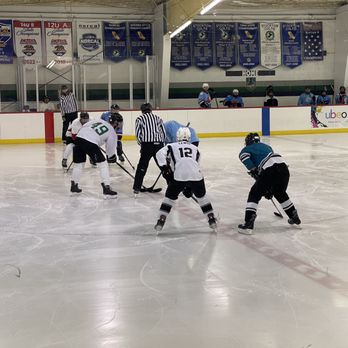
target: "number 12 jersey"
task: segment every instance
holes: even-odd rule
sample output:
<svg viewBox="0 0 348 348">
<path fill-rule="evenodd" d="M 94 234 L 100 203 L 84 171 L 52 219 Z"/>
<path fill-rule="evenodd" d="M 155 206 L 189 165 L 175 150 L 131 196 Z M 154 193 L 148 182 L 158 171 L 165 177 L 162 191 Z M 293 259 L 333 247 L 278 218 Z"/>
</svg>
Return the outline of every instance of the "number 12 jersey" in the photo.
<svg viewBox="0 0 348 348">
<path fill-rule="evenodd" d="M 200 157 L 200 153 L 197 147 L 187 142 L 175 142 L 167 145 L 157 152 L 156 156 L 159 166 L 169 165 L 173 171 L 174 175 L 174 179 L 177 181 L 199 181 L 203 179 L 203 176 L 199 164 Z"/>
</svg>

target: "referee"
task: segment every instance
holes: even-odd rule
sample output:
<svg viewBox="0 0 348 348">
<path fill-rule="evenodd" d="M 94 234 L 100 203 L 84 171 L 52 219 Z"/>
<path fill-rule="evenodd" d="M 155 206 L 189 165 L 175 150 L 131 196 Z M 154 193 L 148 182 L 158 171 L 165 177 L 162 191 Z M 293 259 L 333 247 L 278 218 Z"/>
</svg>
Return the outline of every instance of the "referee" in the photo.
<svg viewBox="0 0 348 348">
<path fill-rule="evenodd" d="M 136 196 L 138 194 L 142 186 L 144 177 L 151 159 L 153 157 L 157 165 L 156 154 L 164 145 L 164 141 L 166 136 L 164 125 L 162 119 L 152 113 L 152 106 L 149 102 L 141 105 L 141 109 L 142 115 L 138 116 L 135 122 L 135 132 L 138 144 L 141 146 L 140 153 L 140 158 L 138 163 L 133 186 L 133 191 Z"/>
<path fill-rule="evenodd" d="M 78 108 L 75 96 L 74 95 L 69 88 L 65 85 L 61 86 L 60 107 L 63 121 L 62 136 L 63 143 L 64 142 L 66 141 L 66 132 L 68 128 L 70 123 L 72 123 L 72 121 L 78 117 Z"/>
</svg>

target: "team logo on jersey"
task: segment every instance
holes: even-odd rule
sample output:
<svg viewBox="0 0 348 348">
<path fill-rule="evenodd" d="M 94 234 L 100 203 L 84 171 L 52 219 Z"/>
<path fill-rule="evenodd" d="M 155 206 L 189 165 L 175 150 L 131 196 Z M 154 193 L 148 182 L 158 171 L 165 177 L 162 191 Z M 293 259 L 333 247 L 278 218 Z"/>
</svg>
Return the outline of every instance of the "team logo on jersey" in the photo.
<svg viewBox="0 0 348 348">
<path fill-rule="evenodd" d="M 79 44 L 80 44 L 82 48 L 88 51 L 94 51 L 98 49 L 101 45 L 101 39 L 97 38 L 97 35 L 93 33 L 86 33 L 84 34 L 83 34 L 81 39 L 79 40 Z"/>
<path fill-rule="evenodd" d="M 61 45 L 58 45 L 54 47 L 53 52 L 56 56 L 60 57 L 65 55 L 66 51 L 65 47 Z"/>
<path fill-rule="evenodd" d="M 31 56 L 35 54 L 36 52 L 36 51 L 33 45 L 25 45 L 22 50 L 23 53 L 27 56 Z"/>
</svg>

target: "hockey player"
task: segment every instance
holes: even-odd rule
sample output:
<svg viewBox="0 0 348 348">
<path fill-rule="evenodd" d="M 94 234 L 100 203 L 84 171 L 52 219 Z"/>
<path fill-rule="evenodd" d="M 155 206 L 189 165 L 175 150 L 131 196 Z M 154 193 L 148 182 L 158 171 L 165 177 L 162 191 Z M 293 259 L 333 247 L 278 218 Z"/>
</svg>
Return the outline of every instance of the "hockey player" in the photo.
<svg viewBox="0 0 348 348">
<path fill-rule="evenodd" d="M 316 104 L 319 105 L 329 105 L 331 104 L 331 100 L 330 96 L 327 95 L 327 93 L 326 89 L 324 89 L 320 92 L 322 93 L 317 97 Z"/>
<path fill-rule="evenodd" d="M 245 147 L 240 151 L 239 158 L 248 170 L 250 174 L 256 181 L 250 190 L 246 207 L 244 224 L 238 225 L 238 232 L 249 235 L 253 233 L 254 223 L 259 202 L 264 195 L 266 199 L 271 199 L 273 195 L 281 205 L 289 218 L 287 223 L 300 225 L 301 221 L 297 212 L 286 191 L 290 176 L 287 165 L 279 154 L 274 153 L 271 147 L 261 142 L 258 133 L 249 133 L 245 139 Z"/>
<path fill-rule="evenodd" d="M 73 151 L 74 145 L 74 143 L 76 139 L 77 134 L 84 124 L 86 124 L 89 120 L 89 114 L 86 112 L 81 112 L 79 118 L 75 119 L 69 127 L 66 133 L 66 145 L 62 161 L 62 166 L 63 168 L 67 168 L 67 160 Z"/>
<path fill-rule="evenodd" d="M 118 119 L 118 125 L 115 130 L 118 136 L 117 147 L 117 155 L 120 161 L 124 163 L 125 159 L 123 155 L 123 149 L 121 139 L 122 141 L 123 129 L 123 117 L 119 114 L 120 108 L 117 104 L 113 104 L 112 106 L 111 104 L 110 111 L 105 112 L 101 115 L 101 119 L 107 122 L 108 122 L 109 119 L 111 114 L 113 114 L 117 115 Z"/>
<path fill-rule="evenodd" d="M 208 218 L 208 222 L 210 227 L 215 230 L 217 226 L 216 219 L 214 215 L 213 208 L 209 200 L 206 196 L 206 190 L 203 176 L 200 169 L 199 162 L 200 154 L 198 148 L 190 143 L 191 134 L 189 128 L 185 127 L 181 127 L 177 133 L 177 142 L 167 145 L 158 151 L 156 155 L 157 161 L 168 184 L 164 199 L 160 207 L 159 218 L 155 226 L 157 232 L 161 231 L 165 223 L 166 219 L 179 195 L 185 187 L 190 187 L 195 197 L 203 212 Z"/>
<path fill-rule="evenodd" d="M 223 105 L 228 107 L 231 108 L 239 108 L 244 107 L 244 102 L 242 98 L 239 94 L 239 90 L 238 89 L 234 89 L 232 92 L 232 95 L 227 95 L 223 102 Z"/>
<path fill-rule="evenodd" d="M 101 120 L 93 120 L 87 123 L 82 127 L 77 135 L 73 152 L 73 156 L 74 166 L 72 174 L 71 189 L 71 193 L 78 193 L 82 192 L 78 185 L 86 159 L 86 155 L 89 155 L 97 164 L 100 171 L 101 183 L 103 190 L 103 194 L 106 196 L 112 196 L 116 197 L 117 193 L 110 188 L 110 183 L 109 170 L 103 154 L 100 148 L 101 145 L 106 144 L 106 153 L 108 157 L 108 163 L 116 163 L 116 156 L 115 152 L 117 143 L 117 135 L 114 130 L 117 126 L 117 115 L 112 114 L 108 122 Z"/>
<path fill-rule="evenodd" d="M 300 106 L 312 106 L 316 104 L 316 100 L 315 96 L 311 91 L 310 87 L 306 86 L 308 87 L 305 87 L 305 90 L 299 97 L 297 105 Z"/>
<path fill-rule="evenodd" d="M 338 93 L 335 97 L 335 104 L 348 104 L 348 96 L 346 94 L 346 88 L 343 86 L 341 86 L 339 90 L 339 95 Z"/>
<path fill-rule="evenodd" d="M 185 126 L 174 120 L 172 120 L 164 123 L 165 130 L 166 132 L 166 136 L 165 143 L 167 144 L 172 143 L 177 141 L 176 137 L 178 129 Z M 191 139 L 190 140 L 191 144 L 192 144 L 198 147 L 199 143 L 199 139 L 195 131 L 192 127 L 188 127 L 190 131 L 191 135 Z"/>
<path fill-rule="evenodd" d="M 198 103 L 201 108 L 211 108 L 212 97 L 209 92 L 209 84 L 207 83 L 203 83 L 202 87 L 202 91 L 199 94 L 198 99 Z"/>
</svg>

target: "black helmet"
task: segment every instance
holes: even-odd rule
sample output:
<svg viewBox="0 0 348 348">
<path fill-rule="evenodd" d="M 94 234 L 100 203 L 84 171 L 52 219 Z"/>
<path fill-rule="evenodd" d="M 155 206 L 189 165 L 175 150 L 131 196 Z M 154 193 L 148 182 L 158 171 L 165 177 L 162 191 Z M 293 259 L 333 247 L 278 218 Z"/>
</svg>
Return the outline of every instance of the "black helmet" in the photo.
<svg viewBox="0 0 348 348">
<path fill-rule="evenodd" d="M 246 136 L 245 141 L 245 146 L 250 145 L 254 143 L 259 143 L 260 141 L 260 136 L 256 132 L 254 133 L 250 133 Z"/>
<path fill-rule="evenodd" d="M 110 110 L 114 110 L 119 111 L 120 109 L 119 105 L 117 104 L 113 104 L 110 106 Z"/>
<path fill-rule="evenodd" d="M 144 113 L 151 112 L 152 110 L 152 105 L 149 103 L 145 103 L 141 105 L 140 109 L 142 113 Z"/>
<path fill-rule="evenodd" d="M 89 119 L 89 115 L 88 112 L 81 112 L 80 114 L 80 118 L 85 119 Z"/>
<path fill-rule="evenodd" d="M 123 117 L 118 113 L 111 113 L 109 117 L 109 123 L 115 125 L 116 127 L 118 123 L 122 121 L 123 121 Z"/>
</svg>

